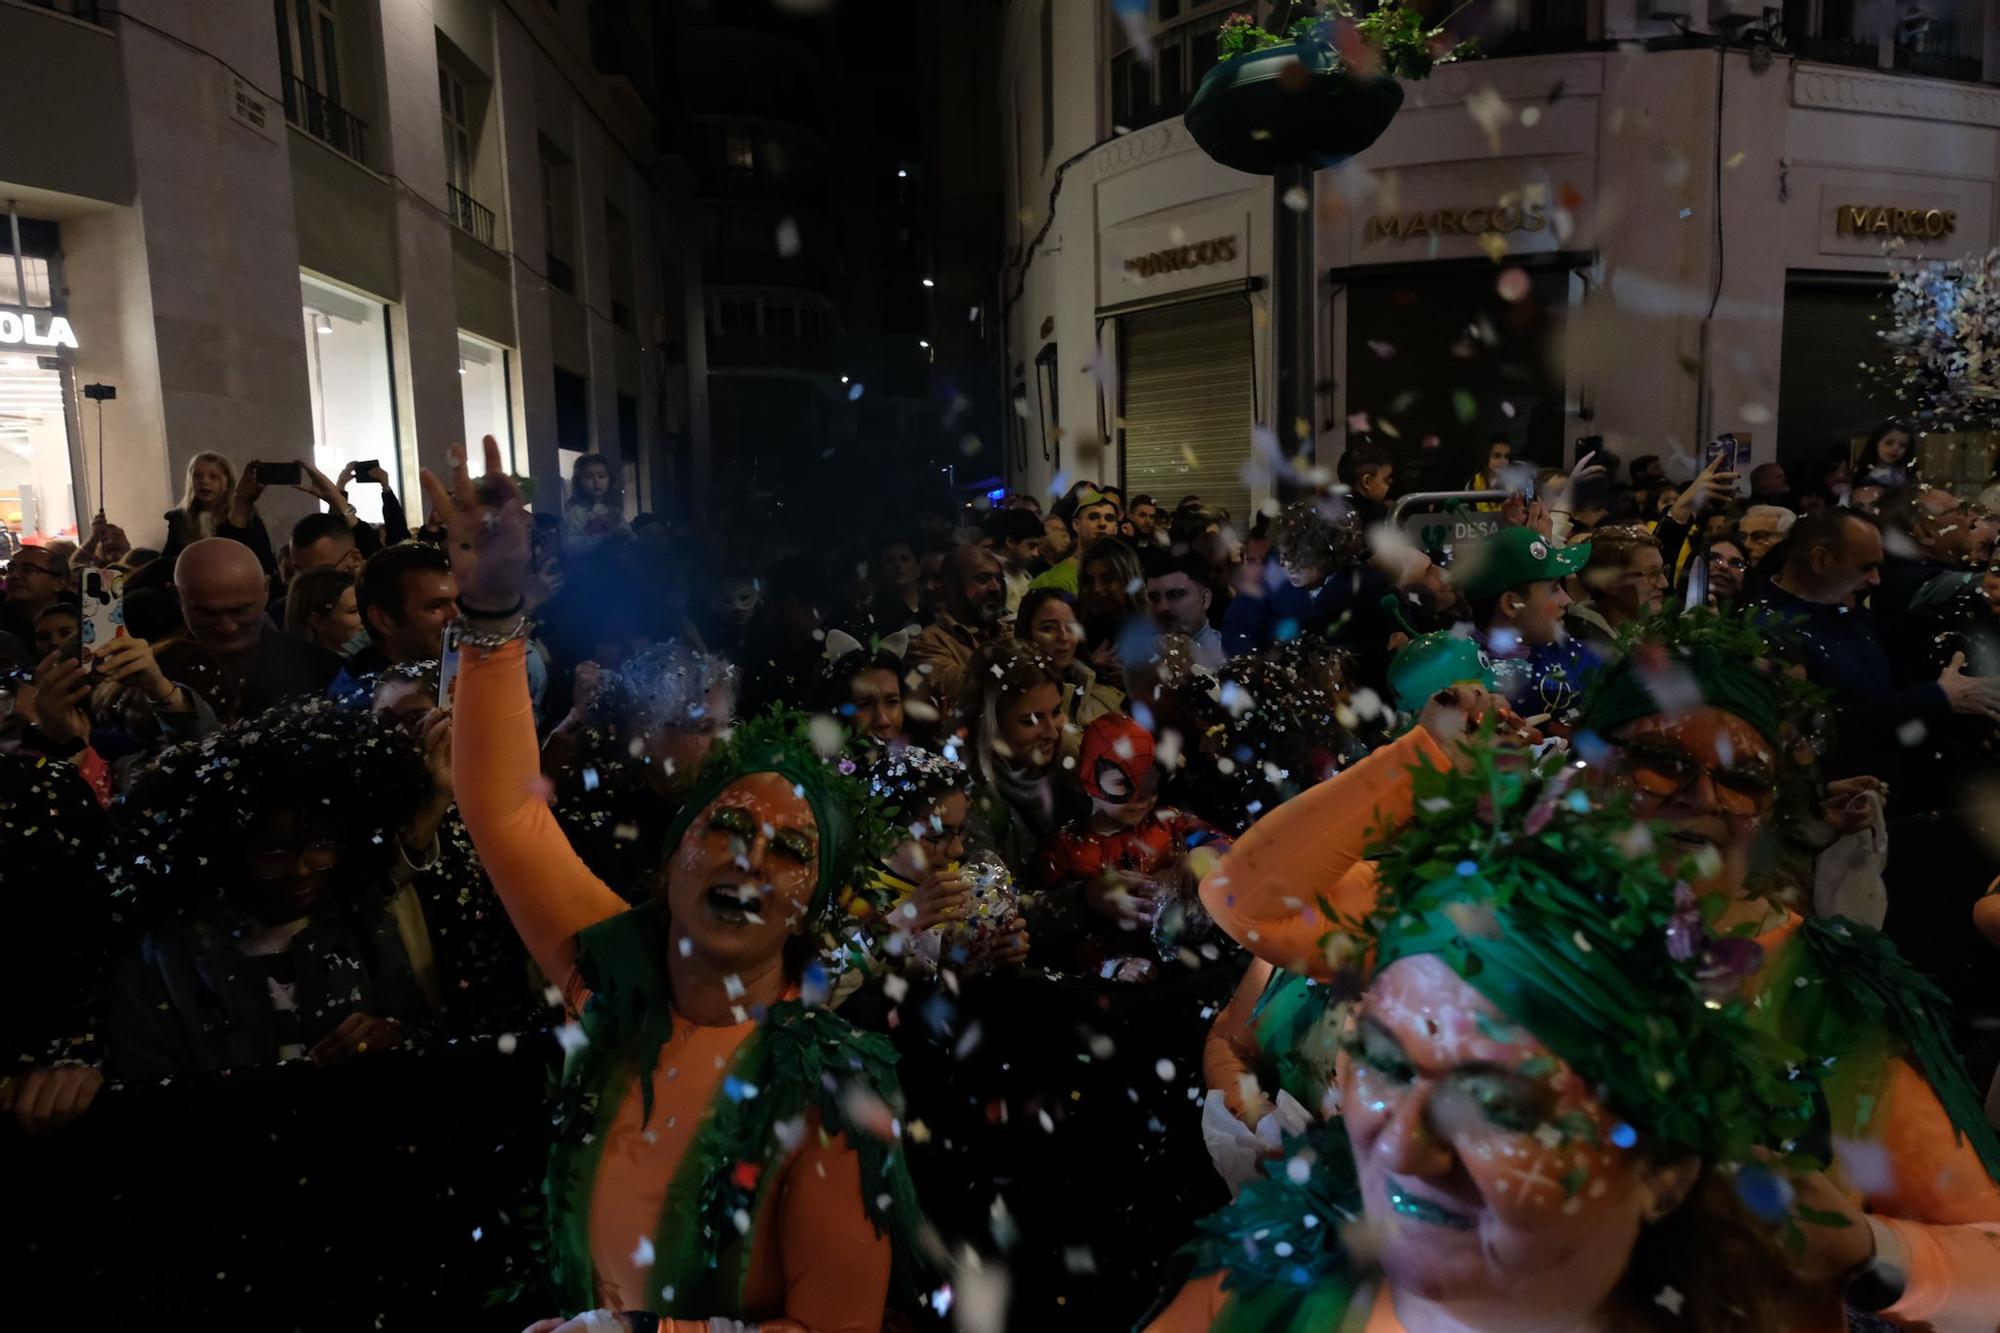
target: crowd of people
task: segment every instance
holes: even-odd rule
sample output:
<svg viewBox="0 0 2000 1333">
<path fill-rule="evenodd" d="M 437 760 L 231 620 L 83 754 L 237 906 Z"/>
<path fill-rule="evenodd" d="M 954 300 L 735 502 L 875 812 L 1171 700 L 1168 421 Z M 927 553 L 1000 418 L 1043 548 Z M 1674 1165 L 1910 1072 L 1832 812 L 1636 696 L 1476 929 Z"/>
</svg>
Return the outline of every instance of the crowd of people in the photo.
<svg viewBox="0 0 2000 1333">
<path fill-rule="evenodd" d="M 621 1328 L 1149 1327 L 1165 1330 L 1986 1329 L 2000 1325 L 2000 893 L 2000 499 L 1923 481 L 1911 430 L 1891 421 L 1796 485 L 1776 463 L 1736 476 L 1736 452 L 1624 461 L 1587 439 L 1568 468 L 1535 465 L 1500 438 L 1472 458 L 1352 441 L 1328 482 L 1247 515 L 1089 480 L 984 506 L 912 503 L 868 537 L 763 531 L 755 546 L 707 540 L 629 508 L 604 457 L 578 459 L 557 513 L 530 508 L 496 455 L 429 476 L 415 530 L 384 474 L 297 472 L 317 507 L 275 542 L 258 510 L 269 466 L 200 454 L 154 551 L 99 514 L 85 541 L 15 551 L 0 606 L 0 813 L 9 863 L 3 1109 L 21 1132 L 60 1144 L 122 1089 L 180 1086 L 196 1099 L 273 1066 L 338 1071 L 472 1048 L 556 1059 L 539 1203 L 494 1210 L 523 1238 L 506 1271 L 536 1333 Z M 1398 525 L 1397 496 L 1462 491 L 1485 532 L 1448 548 Z M 379 488 L 383 523 L 356 514 L 354 487 Z"/>
</svg>

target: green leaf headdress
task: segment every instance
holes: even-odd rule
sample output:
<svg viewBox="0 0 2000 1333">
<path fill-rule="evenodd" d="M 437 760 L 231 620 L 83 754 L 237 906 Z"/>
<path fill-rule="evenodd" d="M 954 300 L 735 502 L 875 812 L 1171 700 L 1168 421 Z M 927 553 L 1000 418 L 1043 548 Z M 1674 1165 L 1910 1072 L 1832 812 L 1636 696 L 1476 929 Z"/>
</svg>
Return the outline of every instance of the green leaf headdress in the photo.
<svg viewBox="0 0 2000 1333">
<path fill-rule="evenodd" d="M 1599 674 L 1583 705 L 1581 727 L 1604 736 L 1640 718 L 1708 703 L 1744 718 L 1780 750 L 1805 737 L 1825 696 L 1804 681 L 1783 671 L 1774 660 L 1781 645 L 1770 632 L 1741 613 L 1692 608 L 1651 617 L 1627 627 L 1620 637 L 1621 654 L 1616 662 Z"/>
<path fill-rule="evenodd" d="M 1757 969 L 1762 953 L 1752 941 L 1714 936 L 1707 925 L 1721 902 L 1703 903 L 1659 868 L 1651 827 L 1633 823 L 1620 804 L 1601 805 L 1573 782 L 1579 768 L 1554 760 L 1508 769 L 1489 740 L 1468 741 L 1472 772 L 1416 770 L 1413 819 L 1377 850 L 1381 897 L 1362 929 L 1381 969 L 1401 958 L 1429 954 L 1443 958 L 1465 981 L 1571 1065 L 1641 1134 L 1662 1148 L 1695 1153 L 1714 1163 L 1741 1162 L 1756 1148 L 1784 1148 L 1803 1131 L 1810 1116 L 1810 1088 L 1787 1072 L 1791 1049 L 1751 1026 L 1742 985 Z"/>
<path fill-rule="evenodd" d="M 797 711 L 777 708 L 740 725 L 712 750 L 666 838 L 670 856 L 698 815 L 733 782 L 765 771 L 786 777 L 811 808 L 817 828 L 819 854 L 818 877 L 807 911 L 808 923 L 820 927 L 833 917 L 842 889 L 867 883 L 873 866 L 893 847 L 896 839 L 882 802 L 873 796 L 852 761 L 839 756 L 840 728 L 829 719 L 812 719 Z"/>
</svg>

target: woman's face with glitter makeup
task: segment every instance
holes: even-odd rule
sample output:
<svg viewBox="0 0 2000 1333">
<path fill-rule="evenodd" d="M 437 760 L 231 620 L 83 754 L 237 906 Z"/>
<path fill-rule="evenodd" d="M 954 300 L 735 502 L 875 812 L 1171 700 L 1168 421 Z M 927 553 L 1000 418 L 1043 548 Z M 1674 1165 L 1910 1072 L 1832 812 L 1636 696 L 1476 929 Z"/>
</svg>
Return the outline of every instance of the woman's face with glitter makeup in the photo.
<svg viewBox="0 0 2000 1333">
<path fill-rule="evenodd" d="M 1636 1148 L 1636 1137 L 1569 1066 L 1458 976 L 1442 959 L 1427 955 L 1400 959 L 1378 973 L 1351 1018 L 1338 1067 L 1341 1102 L 1373 1243 L 1407 1322 L 1409 1302 L 1430 1302 L 1474 1327 L 1485 1326 L 1484 1314 L 1503 1315 L 1506 1326 L 1571 1326 L 1598 1310 L 1623 1274 L 1643 1222 L 1672 1210 L 1696 1178 L 1696 1161 L 1661 1167 Z"/>
</svg>

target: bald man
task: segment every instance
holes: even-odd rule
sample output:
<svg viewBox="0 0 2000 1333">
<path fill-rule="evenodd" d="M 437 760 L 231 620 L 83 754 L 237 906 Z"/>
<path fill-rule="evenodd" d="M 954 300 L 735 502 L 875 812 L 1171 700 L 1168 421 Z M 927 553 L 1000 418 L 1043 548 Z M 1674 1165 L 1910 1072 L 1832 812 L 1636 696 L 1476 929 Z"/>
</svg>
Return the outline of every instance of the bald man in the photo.
<svg viewBox="0 0 2000 1333">
<path fill-rule="evenodd" d="M 178 675 L 163 661 L 171 679 L 189 679 L 225 720 L 254 715 L 287 696 L 321 694 L 340 668 L 339 659 L 313 645 L 286 636 L 266 615 L 267 586 L 261 564 L 252 549 L 229 538 L 208 538 L 190 544 L 178 555 L 173 577 L 194 647 L 205 664 L 175 662 L 185 674 Z"/>
</svg>

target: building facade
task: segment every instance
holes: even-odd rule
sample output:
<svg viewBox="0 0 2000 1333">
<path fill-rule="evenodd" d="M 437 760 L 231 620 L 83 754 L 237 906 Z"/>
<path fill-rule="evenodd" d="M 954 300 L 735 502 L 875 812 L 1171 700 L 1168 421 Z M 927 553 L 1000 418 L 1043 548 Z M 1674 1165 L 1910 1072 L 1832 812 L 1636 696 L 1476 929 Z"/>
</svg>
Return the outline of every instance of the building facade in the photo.
<svg viewBox="0 0 2000 1333">
<path fill-rule="evenodd" d="M 691 505 L 685 460 L 703 454 L 698 265 L 682 262 L 686 183 L 655 141 L 652 6 L 594 0 L 244 0 L 125 0 L 114 13 L 83 0 L 0 0 L 0 111 L 15 146 L 0 163 L 0 202 L 20 218 L 25 307 L 0 240 L 0 308 L 67 320 L 74 346 L 0 349 L 0 511 L 29 533 L 64 534 L 101 506 L 140 545 L 158 544 L 192 456 L 213 449 L 234 461 L 306 459 L 332 478 L 346 465 L 376 460 L 418 521 L 417 469 L 445 467 L 451 445 L 492 433 L 544 508 L 561 505 L 569 458 L 595 450 L 624 473 L 628 508 Z M 269 492 L 261 506 L 274 531 L 310 505 L 303 495 Z M 379 495 L 363 484 L 349 491 L 365 518 L 379 513 Z M 109 402 L 85 396 L 89 384 L 116 388 Z"/>
<path fill-rule="evenodd" d="M 1178 113 L 1215 59 L 1215 30 L 1241 4 L 1156 0 L 1140 6 L 1016 0 L 1009 10 L 1001 85 L 1010 141 L 1004 373 L 1016 407 L 1008 473 L 1018 487 L 1047 488 L 1060 477 L 1099 476 L 1170 503 L 1191 492 L 1244 514 L 1281 488 L 1285 464 L 1271 418 L 1274 389 L 1271 294 L 1273 208 L 1310 209 L 1314 227 L 1318 462 L 1330 463 L 1357 429 L 1412 463 L 1434 439 L 1462 480 L 1492 437 L 1543 464 L 1569 460 L 1579 437 L 1601 436 L 1619 456 L 1694 454 L 1717 432 L 1747 436 L 1755 461 L 1782 460 L 1802 473 L 1903 404 L 1875 373 L 1889 277 L 1899 263 L 1983 253 L 1994 245 L 2000 106 L 2000 23 L 1991 4 L 1939 5 L 1866 36 L 1830 7 L 1790 5 L 1732 24 L 1733 4 L 1644 6 L 1613 0 L 1521 4 L 1500 30 L 1492 7 L 1473 6 L 1458 22 L 1492 55 L 1407 86 L 1405 106 L 1380 141 L 1349 162 L 1317 171 L 1312 197 L 1275 201 L 1270 181 L 1217 166 L 1188 138 Z M 1925 444 L 1935 468 L 1986 478 L 1991 450 L 1984 437 L 1937 436 Z"/>
</svg>

